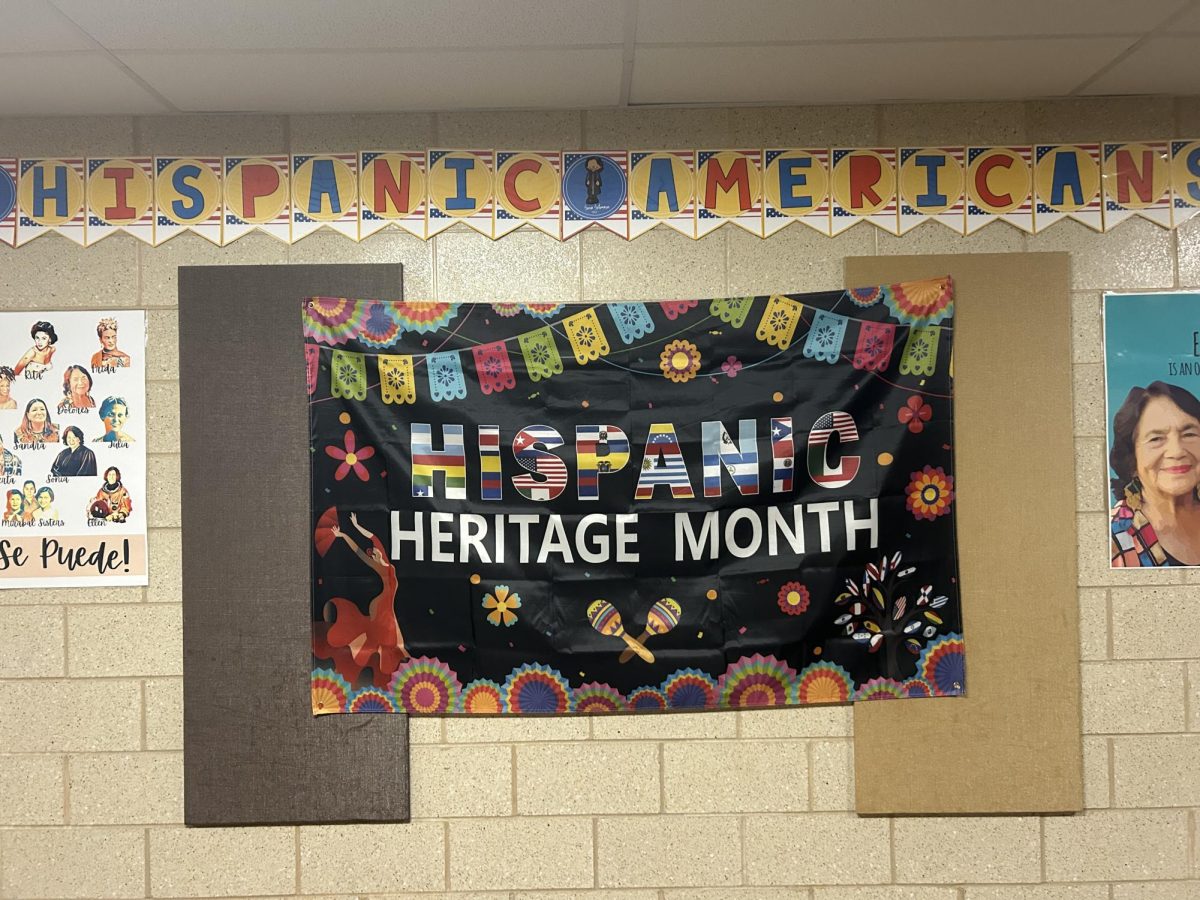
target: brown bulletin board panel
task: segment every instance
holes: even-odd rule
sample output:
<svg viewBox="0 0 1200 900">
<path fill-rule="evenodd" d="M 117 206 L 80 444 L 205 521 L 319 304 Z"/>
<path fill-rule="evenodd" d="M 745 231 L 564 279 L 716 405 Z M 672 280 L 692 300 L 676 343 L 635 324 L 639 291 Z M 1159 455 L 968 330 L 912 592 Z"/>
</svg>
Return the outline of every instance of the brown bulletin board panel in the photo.
<svg viewBox="0 0 1200 900">
<path fill-rule="evenodd" d="M 179 312 L 183 567 L 185 823 L 210 826 L 405 821 L 409 818 L 408 724 L 406 715 L 312 717 L 309 684 L 311 665 L 309 464 L 309 436 L 300 317 L 301 299 L 313 295 L 401 299 L 402 271 L 400 264 L 180 267 Z"/>
<path fill-rule="evenodd" d="M 955 282 L 955 482 L 967 680 L 967 697 L 856 705 L 854 719 L 857 810 L 860 814 L 920 814 L 1065 813 L 1083 809 L 1070 310 L 1067 254 L 1034 253 L 854 258 L 845 260 L 846 286 L 870 285 L 951 274 Z M 936 781 L 924 783 L 893 763 L 898 753 L 937 769 Z"/>
</svg>

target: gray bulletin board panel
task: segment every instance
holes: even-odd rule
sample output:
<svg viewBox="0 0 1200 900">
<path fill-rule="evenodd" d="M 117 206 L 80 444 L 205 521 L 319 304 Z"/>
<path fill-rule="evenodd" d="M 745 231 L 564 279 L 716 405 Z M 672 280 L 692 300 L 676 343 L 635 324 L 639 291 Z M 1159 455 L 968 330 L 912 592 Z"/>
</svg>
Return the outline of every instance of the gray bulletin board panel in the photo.
<svg viewBox="0 0 1200 900">
<path fill-rule="evenodd" d="M 954 391 L 955 494 L 966 661 L 966 697 L 856 704 L 854 718 L 856 809 L 861 814 L 1018 814 L 1074 812 L 1083 809 L 1082 757 L 1072 383 L 1071 317 L 1067 255 L 1060 252 L 852 258 L 845 262 L 845 284 L 855 286 L 919 279 L 949 273 L 955 280 Z M 923 763 L 928 772 L 924 780 L 897 760 Z"/>
<path fill-rule="evenodd" d="M 185 823 L 192 826 L 409 821 L 408 716 L 312 716 L 308 683 L 311 671 L 309 445 L 300 314 L 301 298 L 314 295 L 391 299 L 402 298 L 402 268 L 400 264 L 180 267 L 179 314 L 183 566 Z"/>
</svg>

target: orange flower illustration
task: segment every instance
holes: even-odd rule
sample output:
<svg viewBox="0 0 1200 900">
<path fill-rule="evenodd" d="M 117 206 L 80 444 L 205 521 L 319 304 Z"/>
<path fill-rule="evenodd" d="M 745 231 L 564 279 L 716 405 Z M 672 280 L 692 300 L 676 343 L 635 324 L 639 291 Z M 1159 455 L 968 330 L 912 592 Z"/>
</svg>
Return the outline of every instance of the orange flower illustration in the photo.
<svg viewBox="0 0 1200 900">
<path fill-rule="evenodd" d="M 918 519 L 933 520 L 940 516 L 947 514 L 954 496 L 953 485 L 954 481 L 953 477 L 944 473 L 942 467 L 934 468 L 927 464 L 922 470 L 911 474 L 911 480 L 906 489 L 906 508 Z"/>
</svg>

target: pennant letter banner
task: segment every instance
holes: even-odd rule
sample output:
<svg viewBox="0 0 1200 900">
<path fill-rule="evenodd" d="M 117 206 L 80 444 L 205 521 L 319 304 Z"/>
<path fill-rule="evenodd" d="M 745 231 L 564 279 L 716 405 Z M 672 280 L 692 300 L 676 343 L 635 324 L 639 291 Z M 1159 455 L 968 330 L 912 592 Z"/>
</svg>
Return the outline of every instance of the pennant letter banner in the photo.
<svg viewBox="0 0 1200 900">
<path fill-rule="evenodd" d="M 829 151 L 825 149 L 769 149 L 764 151 L 764 204 L 763 237 L 770 236 L 794 221 L 800 221 L 827 237 L 831 234 L 831 207 L 829 193 Z"/>
<path fill-rule="evenodd" d="M 154 162 L 156 223 L 155 242 L 160 245 L 183 231 L 192 231 L 217 245 L 222 245 L 222 159 L 217 157 L 178 158 L 156 157 Z"/>
<path fill-rule="evenodd" d="M 561 152 L 555 151 L 525 152 L 499 151 L 495 153 L 494 168 L 496 175 L 496 202 L 494 210 L 493 237 L 498 238 L 526 224 L 555 238 L 560 238 L 561 198 Z"/>
<path fill-rule="evenodd" d="M 900 161 L 899 182 L 900 198 L 899 227 L 901 235 L 928 220 L 939 221 L 959 234 L 963 234 L 965 225 L 964 167 L 965 148 L 943 147 L 939 148 L 901 148 L 899 152 Z"/>
<path fill-rule="evenodd" d="M 289 172 L 290 160 L 288 156 L 271 156 L 267 157 L 224 157 L 224 183 L 225 215 L 223 241 L 226 245 L 255 230 L 260 230 L 286 243 L 290 241 L 290 205 Z"/>
<path fill-rule="evenodd" d="M 87 159 L 88 180 L 87 185 L 88 225 L 86 239 L 89 246 L 117 231 L 124 231 L 150 245 L 154 245 L 153 159 L 148 157 L 128 159 Z"/>
<path fill-rule="evenodd" d="M 357 154 L 342 154 L 292 155 L 291 161 L 292 214 L 291 238 L 294 242 L 324 226 L 351 239 L 358 240 L 358 195 Z"/>
<path fill-rule="evenodd" d="M 955 543 L 950 281 L 933 281 L 819 293 L 693 301 L 670 316 L 661 302 L 565 308 L 531 332 L 521 317 L 471 315 L 468 304 L 453 308 L 436 342 L 409 329 L 384 339 L 376 301 L 313 299 L 302 309 L 307 356 L 318 356 L 310 408 L 314 714 L 373 712 L 522 715 L 756 708 L 964 694 L 966 686 Z M 849 298 L 887 295 L 893 302 L 862 307 Z"/>
<path fill-rule="evenodd" d="M 460 222 L 489 237 L 493 237 L 493 176 L 491 168 L 494 154 L 491 150 L 458 151 L 452 150 L 429 150 L 428 155 L 428 193 L 426 235 L 431 237 Z"/>
<path fill-rule="evenodd" d="M 1171 208 L 1170 197 L 1171 175 L 1168 143 L 1164 141 L 1138 143 L 1103 143 L 1103 163 L 1104 225 L 1106 230 L 1135 215 L 1143 217 L 1165 228 L 1171 228 Z"/>
<path fill-rule="evenodd" d="M 1171 146 L 1171 160 L 1173 207 L 1173 226 L 1177 227 L 1200 212 L 1200 141 L 1172 141 Z"/>
<path fill-rule="evenodd" d="M 1002 148 L 968 147 L 966 234 L 971 234 L 999 218 L 1028 233 L 1034 233 L 1031 162 L 1032 146 Z"/>
<path fill-rule="evenodd" d="M 0 158 L 0 243 L 10 246 L 15 246 L 16 238 L 17 204 L 17 160 L 13 158 Z"/>
<path fill-rule="evenodd" d="M 359 238 L 363 239 L 391 225 L 422 239 L 426 238 L 426 181 L 425 172 L 426 156 L 423 151 L 372 151 L 360 153 L 359 203 L 360 215 Z"/>
<path fill-rule="evenodd" d="M 694 152 L 687 151 L 654 151 L 634 152 L 630 154 L 631 175 L 630 184 L 631 211 L 630 238 L 637 237 L 662 223 L 689 237 L 695 237 L 695 197 Z"/>
<path fill-rule="evenodd" d="M 50 231 L 55 231 L 80 245 L 86 245 L 86 222 L 84 168 L 84 160 L 80 158 L 67 159 L 23 159 L 19 161 L 18 199 L 20 208 L 16 240 L 17 245 L 22 245 Z"/>
<path fill-rule="evenodd" d="M 1099 232 L 1103 230 L 1103 217 L 1101 191 L 1101 168 L 1099 144 L 1076 145 L 1039 145 L 1035 147 L 1034 183 L 1037 199 L 1035 214 L 1035 228 L 1039 233 L 1062 218 L 1074 219 Z"/>
<path fill-rule="evenodd" d="M 833 149 L 832 154 L 833 166 L 831 180 L 831 190 L 833 197 L 832 232 L 835 236 L 863 219 L 890 233 L 897 234 L 899 229 L 897 194 L 896 149 Z"/>
<path fill-rule="evenodd" d="M 628 239 L 630 218 L 628 175 L 628 153 L 592 151 L 585 153 L 563 153 L 563 160 L 561 239 L 566 240 L 593 224 Z"/>
</svg>

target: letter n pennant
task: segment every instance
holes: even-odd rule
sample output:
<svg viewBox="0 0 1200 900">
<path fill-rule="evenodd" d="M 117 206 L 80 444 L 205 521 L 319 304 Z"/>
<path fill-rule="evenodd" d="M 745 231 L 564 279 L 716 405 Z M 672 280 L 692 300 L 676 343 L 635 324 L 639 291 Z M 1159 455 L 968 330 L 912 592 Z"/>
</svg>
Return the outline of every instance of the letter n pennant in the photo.
<svg viewBox="0 0 1200 900">
<path fill-rule="evenodd" d="M 581 312 L 565 318 L 562 323 L 572 346 L 576 360 L 581 366 L 610 352 L 610 347 L 594 307 Z"/>
<path fill-rule="evenodd" d="M 416 402 L 416 390 L 413 357 L 409 355 L 402 356 L 380 355 L 378 361 L 382 400 L 389 404 L 412 404 Z"/>
<path fill-rule="evenodd" d="M 331 370 L 331 396 L 362 401 L 366 399 L 367 387 L 365 360 L 362 354 L 335 348 L 332 355 Z"/>
<path fill-rule="evenodd" d="M 528 373 L 532 381 L 538 381 L 563 372 L 562 360 L 555 345 L 552 331 L 547 325 L 543 327 L 520 335 L 518 338 Z"/>
<path fill-rule="evenodd" d="M 856 369 L 872 371 L 885 371 L 888 367 L 894 343 L 895 326 L 891 324 L 863 321 L 861 326 L 852 365 Z"/>
<path fill-rule="evenodd" d="M 504 340 L 474 347 L 472 351 L 481 388 L 484 395 L 515 388 L 516 382 L 508 352 Z"/>
</svg>

